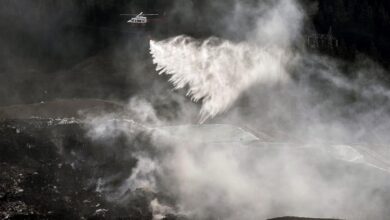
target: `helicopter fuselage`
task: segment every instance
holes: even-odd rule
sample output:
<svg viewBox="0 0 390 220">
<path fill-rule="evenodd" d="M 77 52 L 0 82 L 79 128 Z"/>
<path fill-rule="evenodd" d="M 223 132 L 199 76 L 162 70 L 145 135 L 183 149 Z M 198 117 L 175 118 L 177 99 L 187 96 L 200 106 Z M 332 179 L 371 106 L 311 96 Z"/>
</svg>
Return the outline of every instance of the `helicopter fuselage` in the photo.
<svg viewBox="0 0 390 220">
<path fill-rule="evenodd" d="M 142 24 L 146 24 L 148 21 L 147 17 L 141 16 L 139 15 L 135 17 L 130 19 L 131 20 L 126 21 L 129 23 Z"/>
</svg>

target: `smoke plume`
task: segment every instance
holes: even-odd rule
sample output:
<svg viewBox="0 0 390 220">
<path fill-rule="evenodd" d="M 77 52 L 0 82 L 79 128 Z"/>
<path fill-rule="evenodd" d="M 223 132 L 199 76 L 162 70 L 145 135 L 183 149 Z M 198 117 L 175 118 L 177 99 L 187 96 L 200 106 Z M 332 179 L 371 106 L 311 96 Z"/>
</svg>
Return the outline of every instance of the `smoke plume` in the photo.
<svg viewBox="0 0 390 220">
<path fill-rule="evenodd" d="M 164 126 L 175 121 L 161 121 L 153 109 L 153 104 L 141 99 L 132 99 L 128 108 L 139 123 L 117 122 L 104 118 L 89 120 L 91 127 L 90 136 L 96 139 L 124 134 L 132 151 L 131 156 L 138 160 L 129 177 L 115 190 L 120 192 L 109 196 L 122 200 L 125 192 L 143 188 L 153 192 L 149 207 L 157 220 L 168 214 L 184 215 L 191 219 L 262 219 L 287 215 L 357 219 L 386 219 L 389 214 L 389 157 L 387 132 L 390 127 L 388 100 L 389 90 L 375 79 L 368 80 L 370 73 L 383 71 L 378 65 L 365 59 L 359 64 L 344 64 L 340 61 L 307 51 L 301 45 L 305 14 L 296 0 L 279 1 L 261 1 L 255 8 L 236 1 L 234 16 L 226 22 L 228 29 L 240 31 L 240 20 L 246 14 L 256 17 L 251 30 L 243 33 L 245 40 L 239 42 L 213 37 L 201 40 L 181 35 L 161 41 L 150 41 L 150 50 L 159 73 L 168 75 L 175 89 L 185 89 L 193 101 L 201 101 L 200 122 L 214 122 L 210 125 Z M 257 138 L 242 129 L 216 124 L 218 123 L 242 125 L 256 132 Z M 137 143 L 139 134 L 148 140 L 143 144 Z"/>
</svg>

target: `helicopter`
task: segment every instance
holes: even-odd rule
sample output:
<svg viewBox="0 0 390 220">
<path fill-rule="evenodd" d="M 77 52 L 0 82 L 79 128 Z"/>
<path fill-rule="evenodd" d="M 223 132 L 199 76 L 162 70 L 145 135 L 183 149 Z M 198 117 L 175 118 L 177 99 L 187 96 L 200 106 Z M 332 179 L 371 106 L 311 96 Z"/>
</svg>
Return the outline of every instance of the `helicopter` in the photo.
<svg viewBox="0 0 390 220">
<path fill-rule="evenodd" d="M 145 14 L 142 12 L 138 14 L 121 14 L 121 16 L 136 16 L 131 18 L 131 19 L 127 21 L 127 23 L 138 24 L 144 24 L 148 23 L 148 19 L 147 16 L 158 16 L 158 14 Z"/>
</svg>

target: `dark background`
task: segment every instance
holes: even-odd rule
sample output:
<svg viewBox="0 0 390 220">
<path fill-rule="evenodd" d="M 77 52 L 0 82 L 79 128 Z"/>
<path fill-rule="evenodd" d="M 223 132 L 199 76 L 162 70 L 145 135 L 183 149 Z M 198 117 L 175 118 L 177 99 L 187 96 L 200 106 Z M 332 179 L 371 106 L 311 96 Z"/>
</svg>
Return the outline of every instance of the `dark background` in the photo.
<svg viewBox="0 0 390 220">
<path fill-rule="evenodd" d="M 52 100 L 60 98 L 97 98 L 124 101 L 132 96 L 146 91 L 156 83 L 169 87 L 163 78 L 156 76 L 149 52 L 149 39 L 161 39 L 180 34 L 185 34 L 198 38 L 216 36 L 236 40 L 243 38 L 237 30 L 225 27 L 233 12 L 233 0 L 218 0 L 214 1 L 198 0 L 30 0 L 0 0 L 0 106 L 24 103 L 31 103 Z M 390 64 L 390 2 L 386 0 L 302 0 L 304 7 L 310 10 L 307 32 L 328 33 L 330 29 L 340 43 L 341 47 L 329 54 L 352 62 L 357 54 L 364 54 L 387 68 Z M 120 16 L 121 13 L 136 13 L 140 12 L 161 14 L 155 20 L 144 26 L 137 26 L 126 24 L 127 17 Z M 249 14 L 241 27 L 250 30 L 252 18 Z M 259 1 L 245 0 L 244 4 L 254 4 Z"/>
</svg>

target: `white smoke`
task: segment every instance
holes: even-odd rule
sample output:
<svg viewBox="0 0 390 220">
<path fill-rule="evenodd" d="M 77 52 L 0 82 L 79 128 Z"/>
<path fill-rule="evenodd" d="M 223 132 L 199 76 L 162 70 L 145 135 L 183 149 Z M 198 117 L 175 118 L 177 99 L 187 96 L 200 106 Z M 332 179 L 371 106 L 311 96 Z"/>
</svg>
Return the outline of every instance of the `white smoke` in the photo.
<svg viewBox="0 0 390 220">
<path fill-rule="evenodd" d="M 320 147 L 299 145 L 295 146 L 291 143 L 265 143 L 258 142 L 254 145 L 248 145 L 241 141 L 239 137 L 245 137 L 245 132 L 239 129 L 236 130 L 237 139 L 226 142 L 216 141 L 208 133 L 229 131 L 229 126 L 209 125 L 202 136 L 200 132 L 205 126 L 179 126 L 176 134 L 172 132 L 175 127 L 162 127 L 144 130 L 152 140 L 151 145 L 133 149 L 132 154 L 138 161 L 128 179 L 117 189 L 103 189 L 110 197 L 112 201 L 120 201 L 125 192 L 140 190 L 157 193 L 150 199 L 150 209 L 155 219 L 162 219 L 168 214 L 182 214 L 191 219 L 263 219 L 286 215 L 321 217 L 341 217 L 349 219 L 383 219 L 386 202 L 371 190 L 383 190 L 389 178 L 381 170 L 369 169 L 372 165 L 364 152 L 345 145 L 332 145 Z M 163 198 L 168 196 L 174 201 L 174 205 L 159 201 L 160 196 Z M 134 139 L 134 134 L 130 132 L 126 134 L 130 140 Z M 127 132 L 126 127 L 118 126 L 117 130 Z M 366 201 L 371 201 L 369 206 Z M 230 138 L 229 132 L 226 138 Z"/>
<path fill-rule="evenodd" d="M 152 210 L 153 218 L 153 220 L 158 220 L 165 219 L 166 215 L 174 212 L 171 207 L 164 205 L 160 204 L 158 200 L 159 199 L 155 199 L 151 201 L 150 206 Z"/>
<path fill-rule="evenodd" d="M 261 142 L 241 129 L 235 129 L 231 126 L 211 125 L 176 126 L 149 128 L 128 120 L 113 120 L 111 116 L 91 120 L 90 137 L 99 138 L 116 137 L 124 133 L 128 140 L 128 146 L 133 157 L 137 158 L 137 162 L 128 178 L 116 188 L 108 187 L 109 179 L 100 182 L 99 188 L 111 201 L 126 202 L 126 193 L 141 190 L 154 193 L 150 200 L 150 209 L 154 219 L 163 219 L 167 214 L 184 215 L 191 219 L 264 219 L 278 216 L 289 215 L 319 217 L 334 217 L 352 219 L 385 219 L 387 207 L 385 196 L 374 192 L 385 189 L 389 178 L 387 173 L 390 166 L 375 153 L 362 146 L 334 145 L 330 144 L 317 147 L 309 140 L 305 143 L 293 143 Z M 131 115 L 135 118 L 144 119 L 147 125 L 150 117 L 144 117 L 144 111 L 154 115 L 151 104 L 145 100 L 135 98 L 136 102 L 142 105 L 132 105 L 131 112 L 137 112 L 141 116 Z M 140 146 L 135 146 L 135 139 L 140 134 L 148 136 L 152 142 L 142 142 Z M 171 198 L 174 202 L 167 203 L 159 198 Z M 253 145 L 246 145 L 252 141 L 258 141 Z M 322 138 L 318 133 L 315 137 Z M 115 152 L 115 144 L 112 148 Z"/>
<path fill-rule="evenodd" d="M 317 217 L 333 217 L 351 219 L 385 219 L 389 216 L 388 173 L 390 169 L 387 132 L 390 127 L 389 113 L 387 105 L 389 91 L 386 87 L 368 83 L 358 77 L 355 81 L 346 78 L 334 60 L 313 54 L 292 50 L 294 43 L 299 41 L 304 14 L 295 0 L 284 0 L 268 6 L 260 4 L 258 8 L 246 8 L 237 2 L 237 13 L 250 12 L 259 16 L 254 30 L 247 34 L 246 42 L 236 42 L 213 38 L 202 41 L 183 36 L 178 36 L 168 40 L 150 42 L 151 52 L 158 71 L 171 76 L 170 80 L 176 89 L 188 88 L 188 94 L 195 101 L 202 101 L 201 122 L 233 107 L 231 111 L 219 120 L 226 123 L 242 124 L 266 135 L 253 143 L 245 143 L 238 137 L 252 137 L 237 129 L 234 134 L 222 126 L 201 126 L 189 129 L 185 126 L 163 127 L 165 122 L 160 121 L 151 104 L 141 99 L 132 99 L 129 109 L 140 122 L 148 125 L 155 124 L 156 129 L 140 129 L 151 139 L 151 143 L 136 147 L 129 141 L 129 147 L 133 148 L 132 154 L 138 161 L 124 184 L 119 187 L 120 195 L 127 191 L 143 188 L 172 199 L 174 204 L 162 201 L 158 195 L 150 200 L 150 207 L 155 219 L 161 219 L 169 213 L 184 214 L 191 219 L 262 219 L 286 215 Z M 94 137 L 117 136 L 118 130 L 132 140 L 136 139 L 135 127 L 104 120 L 92 120 L 90 135 Z M 245 92 L 249 93 L 245 108 L 234 104 Z M 366 75 L 374 69 L 357 68 L 360 75 Z M 295 82 L 290 75 L 293 70 L 300 75 Z M 351 99 L 359 100 L 352 103 Z"/>
</svg>

